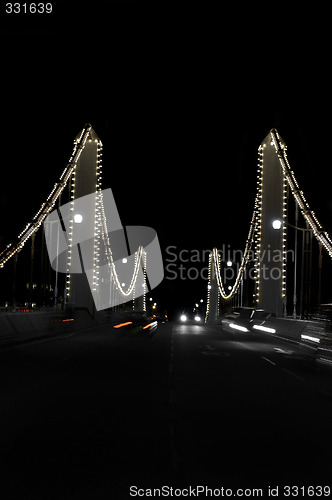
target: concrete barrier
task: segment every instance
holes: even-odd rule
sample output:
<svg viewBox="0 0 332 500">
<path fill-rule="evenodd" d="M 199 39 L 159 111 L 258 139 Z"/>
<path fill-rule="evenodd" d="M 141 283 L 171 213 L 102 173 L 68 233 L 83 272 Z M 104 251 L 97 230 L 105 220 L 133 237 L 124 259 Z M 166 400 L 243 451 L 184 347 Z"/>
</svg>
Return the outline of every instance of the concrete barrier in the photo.
<svg viewBox="0 0 332 500">
<path fill-rule="evenodd" d="M 139 322 L 142 317 L 142 313 L 114 312 L 110 310 L 104 310 L 96 312 L 92 315 L 85 309 L 71 311 L 32 311 L 0 312 L 0 347 L 6 347 L 10 345 L 35 340 L 42 338 L 52 338 L 73 333 L 78 333 L 97 326 L 109 324 L 111 328 L 114 324 L 124 322 L 128 320 L 128 315 L 130 315 L 133 322 Z"/>
<path fill-rule="evenodd" d="M 62 313 L 51 311 L 30 311 L 28 312 L 12 312 L 0 313 L 0 346 L 6 346 L 21 341 L 33 340 L 37 338 L 65 334 L 73 330 L 73 325 L 72 323 L 66 315 Z"/>
</svg>

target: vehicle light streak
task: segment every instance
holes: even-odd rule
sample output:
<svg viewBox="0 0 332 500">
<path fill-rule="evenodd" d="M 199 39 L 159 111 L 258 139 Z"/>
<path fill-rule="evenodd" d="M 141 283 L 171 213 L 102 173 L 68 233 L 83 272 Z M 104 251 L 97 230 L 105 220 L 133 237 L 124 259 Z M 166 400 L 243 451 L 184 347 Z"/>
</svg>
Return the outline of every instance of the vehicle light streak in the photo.
<svg viewBox="0 0 332 500">
<path fill-rule="evenodd" d="M 156 326 L 157 325 L 157 321 L 154 321 L 150 323 L 144 326 L 143 325 L 143 329 L 146 329 L 152 326 Z"/>
<path fill-rule="evenodd" d="M 276 329 L 267 327 L 260 325 L 253 325 L 253 329 L 259 330 L 271 333 L 276 333 Z"/>
<path fill-rule="evenodd" d="M 230 323 L 229 326 L 230 327 L 237 330 L 245 332 L 246 332 L 250 331 L 245 327 L 232 323 Z"/>
<path fill-rule="evenodd" d="M 122 323 L 112 326 L 115 328 L 120 328 L 127 325 L 132 324 L 132 322 L 130 321 Z"/>
<path fill-rule="evenodd" d="M 307 335 L 301 335 L 301 339 L 308 340 L 318 343 L 320 342 L 320 339 L 316 337 L 314 337 Z"/>
</svg>

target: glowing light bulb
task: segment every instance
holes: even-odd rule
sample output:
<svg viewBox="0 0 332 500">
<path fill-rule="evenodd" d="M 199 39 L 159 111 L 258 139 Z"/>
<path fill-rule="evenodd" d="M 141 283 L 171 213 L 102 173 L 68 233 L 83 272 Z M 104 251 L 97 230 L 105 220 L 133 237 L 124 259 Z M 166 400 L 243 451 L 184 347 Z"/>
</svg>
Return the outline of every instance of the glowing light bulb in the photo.
<svg viewBox="0 0 332 500">
<path fill-rule="evenodd" d="M 80 214 L 75 214 L 74 217 L 74 222 L 79 224 L 82 223 L 83 219 L 83 216 Z"/>
<path fill-rule="evenodd" d="M 281 228 L 282 224 L 282 222 L 281 221 L 277 219 L 278 220 L 274 220 L 272 223 L 273 230 L 274 229 L 279 230 Z"/>
</svg>

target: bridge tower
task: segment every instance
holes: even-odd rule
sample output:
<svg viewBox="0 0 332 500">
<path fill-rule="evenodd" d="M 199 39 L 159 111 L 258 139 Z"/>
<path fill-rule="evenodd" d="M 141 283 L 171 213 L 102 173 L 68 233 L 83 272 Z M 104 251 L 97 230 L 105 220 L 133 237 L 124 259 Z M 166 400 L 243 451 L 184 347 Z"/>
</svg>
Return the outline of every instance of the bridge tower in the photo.
<svg viewBox="0 0 332 500">
<path fill-rule="evenodd" d="M 209 278 L 208 283 L 207 306 L 205 322 L 212 322 L 217 320 L 219 316 L 220 294 L 217 279 L 216 269 L 216 265 L 219 267 L 219 260 L 220 258 L 219 253 L 217 256 L 218 260 L 217 264 L 215 261 L 216 254 L 212 251 L 209 258 Z"/>
<path fill-rule="evenodd" d="M 285 312 L 286 276 L 286 225 L 287 203 L 287 182 L 281 166 L 277 151 L 280 147 L 285 150 L 287 148 L 275 129 L 266 136 L 259 148 L 258 169 L 258 197 L 257 220 L 255 239 L 255 264 L 256 272 L 255 307 L 274 313 L 280 317 Z M 277 139 L 280 144 L 274 144 Z"/>
<path fill-rule="evenodd" d="M 98 206 L 96 196 L 89 197 L 89 201 L 84 203 L 84 213 L 82 213 L 81 204 L 76 201 L 80 198 L 100 191 L 101 183 L 101 168 L 102 142 L 93 129 L 91 127 L 89 135 L 71 178 L 70 188 L 71 192 L 69 236 L 69 248 L 67 262 L 67 275 L 65 295 L 65 303 L 70 306 L 77 308 L 86 308 L 92 315 L 94 310 L 94 303 L 87 276 L 83 269 L 92 269 L 95 275 L 93 279 L 97 279 L 96 273 L 98 273 L 96 262 L 98 255 L 98 249 L 100 245 L 98 230 L 98 216 L 97 212 Z M 81 247 L 71 245 L 71 241 L 75 241 L 75 233 L 79 230 L 82 223 L 86 217 L 89 217 L 89 223 L 92 227 L 94 237 L 87 242 Z M 72 272 L 79 262 L 82 267 L 81 272 Z M 74 144 L 77 144 L 80 138 L 80 133 L 75 139 Z"/>
<path fill-rule="evenodd" d="M 130 226 L 126 228 L 122 226 L 118 211 L 111 190 L 101 190 L 102 142 L 90 125 L 89 135 L 73 172 L 71 180 L 71 202 L 61 207 L 62 219 L 67 229 L 68 246 L 66 271 L 67 275 L 65 297 L 65 302 L 67 306 L 75 308 L 86 308 L 92 316 L 97 311 L 110 307 L 118 307 L 123 304 L 127 303 L 126 309 L 132 309 L 145 312 L 145 294 L 147 290 L 146 277 L 146 251 L 135 251 L 140 245 L 139 239 L 142 229 Z M 80 140 L 80 134 L 75 140 L 76 145 Z"/>
</svg>

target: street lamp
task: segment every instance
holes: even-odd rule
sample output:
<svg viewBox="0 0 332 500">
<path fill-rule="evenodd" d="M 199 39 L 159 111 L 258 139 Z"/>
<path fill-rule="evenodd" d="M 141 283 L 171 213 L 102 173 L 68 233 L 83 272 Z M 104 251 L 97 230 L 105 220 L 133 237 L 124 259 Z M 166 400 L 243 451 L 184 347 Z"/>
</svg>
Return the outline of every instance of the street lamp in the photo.
<svg viewBox="0 0 332 500">
<path fill-rule="evenodd" d="M 79 223 L 78 224 L 82 223 L 83 219 L 83 216 L 81 214 L 77 213 L 78 214 L 75 214 L 73 219 L 75 223 Z"/>
<path fill-rule="evenodd" d="M 273 229 L 278 230 L 280 230 L 282 226 L 282 221 L 278 219 L 277 219 L 273 221 L 272 224 Z"/>
</svg>

